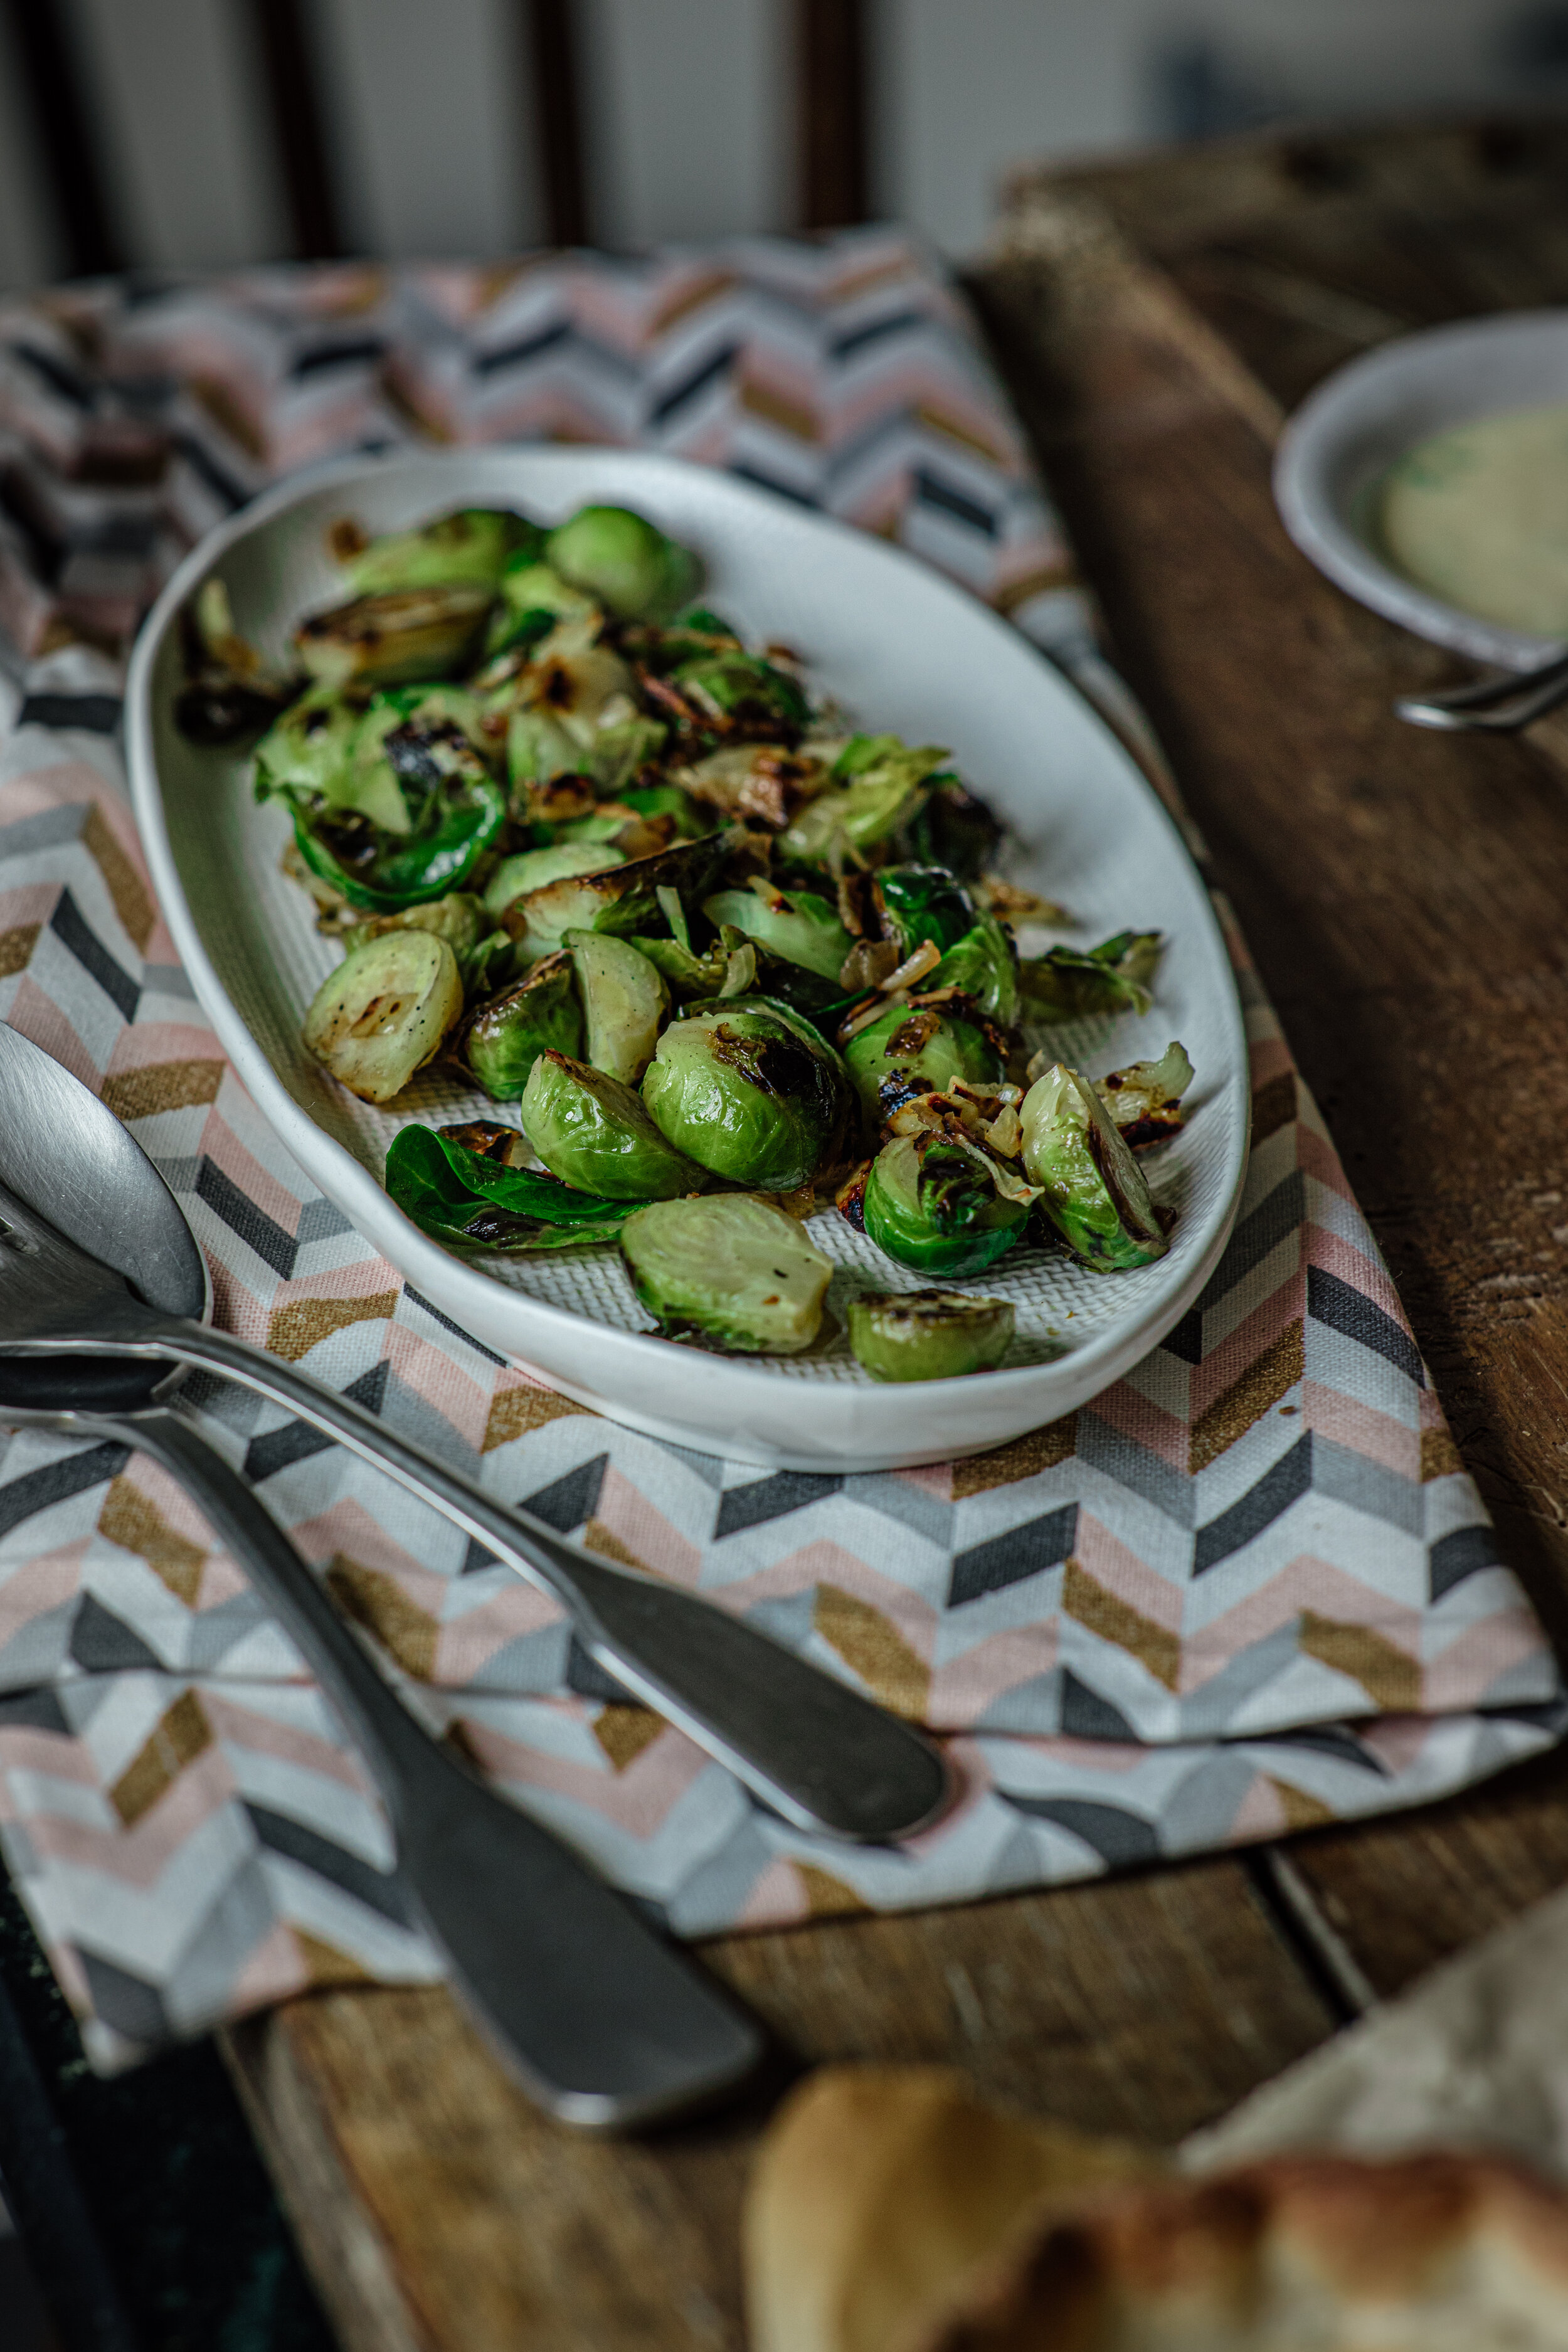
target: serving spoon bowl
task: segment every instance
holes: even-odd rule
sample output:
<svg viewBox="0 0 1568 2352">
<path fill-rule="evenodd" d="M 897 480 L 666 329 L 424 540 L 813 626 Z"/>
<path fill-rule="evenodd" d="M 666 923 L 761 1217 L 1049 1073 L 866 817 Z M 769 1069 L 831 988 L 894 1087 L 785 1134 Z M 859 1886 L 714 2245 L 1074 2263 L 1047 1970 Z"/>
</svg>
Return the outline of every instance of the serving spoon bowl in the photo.
<svg viewBox="0 0 1568 2352">
<path fill-rule="evenodd" d="M 16 1031 L 0 1022 L 0 1183 L 51 1230 L 47 1253 L 0 1249 L 0 1356 L 126 1358 L 204 1366 L 275 1401 L 390 1475 L 566 1607 L 584 1646 L 608 1673 L 733 1772 L 770 1807 L 795 1826 L 858 1842 L 887 1843 L 927 1826 L 950 1801 L 947 1768 L 934 1745 L 856 1691 L 709 1601 L 666 1580 L 587 1555 L 527 1513 L 504 1507 L 435 1456 L 398 1437 L 370 1413 L 284 1360 L 211 1326 L 206 1267 L 181 1207 L 139 1144 L 89 1089 Z"/>
</svg>

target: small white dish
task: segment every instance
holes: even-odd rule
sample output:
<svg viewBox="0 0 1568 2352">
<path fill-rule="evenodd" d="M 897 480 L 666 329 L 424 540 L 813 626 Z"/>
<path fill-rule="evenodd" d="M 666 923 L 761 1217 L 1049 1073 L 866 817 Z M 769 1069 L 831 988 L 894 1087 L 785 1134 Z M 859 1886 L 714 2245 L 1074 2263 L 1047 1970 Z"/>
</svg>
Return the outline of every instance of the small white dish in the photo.
<svg viewBox="0 0 1568 2352">
<path fill-rule="evenodd" d="M 1466 321 L 1406 336 L 1348 362 L 1319 385 L 1291 417 L 1279 446 L 1272 477 L 1276 504 L 1290 538 L 1322 572 L 1354 598 L 1426 639 L 1503 669 L 1528 671 L 1563 653 L 1563 643 L 1485 621 L 1432 595 L 1394 569 L 1377 550 L 1372 520 L 1377 486 L 1399 457 L 1430 436 L 1486 417 L 1568 401 L 1568 309 L 1508 314 Z"/>
<path fill-rule="evenodd" d="M 1206 891 L 1158 797 L 1108 729 L 1046 659 L 990 610 L 899 550 L 714 471 L 642 453 L 521 447 L 352 460 L 279 488 L 210 535 L 169 582 L 141 634 L 128 677 L 127 742 L 135 809 L 161 903 L 195 990 L 251 1097 L 302 1170 L 427 1300 L 484 1343 L 535 1370 L 569 1396 L 668 1440 L 766 1465 L 842 1472 L 914 1465 L 991 1448 L 1068 1412 L 1124 1374 L 1168 1332 L 1202 1290 L 1228 1237 L 1245 1175 L 1249 1113 L 1247 1054 L 1234 980 Z M 985 1276 L 984 1290 L 1015 1301 L 1019 1335 L 1008 1365 L 965 1380 L 885 1387 L 863 1373 L 842 1337 L 795 1359 L 751 1360 L 704 1353 L 654 1336 L 614 1247 L 534 1257 L 460 1259 L 418 1231 L 389 1201 L 380 1179 L 387 1142 L 402 1125 L 498 1114 L 436 1065 L 385 1111 L 350 1097 L 302 1049 L 300 1019 L 340 950 L 315 931 L 310 901 L 278 868 L 289 829 L 279 808 L 254 804 L 247 757 L 192 746 L 173 723 L 173 699 L 183 679 L 179 609 L 210 573 L 226 582 L 239 628 L 279 658 L 299 616 L 342 593 L 323 534 L 345 512 L 381 532 L 464 505 L 512 504 L 549 522 L 591 499 L 634 505 L 702 554 L 711 601 L 750 635 L 798 647 L 818 683 L 866 723 L 952 746 L 963 775 L 1005 818 L 1024 847 L 1018 877 L 1071 908 L 1084 945 L 1122 928 L 1159 928 L 1169 940 L 1151 1014 L 1062 1027 L 1058 1051 L 1096 1074 L 1184 1041 L 1199 1073 L 1188 1124 L 1150 1165 L 1156 1197 L 1179 1208 L 1171 1250 L 1157 1265 L 1122 1275 L 1094 1275 L 1059 1253 L 1017 1249 Z M 832 1212 L 813 1220 L 813 1236 L 838 1264 L 829 1310 L 852 1289 L 921 1287 Z"/>
</svg>

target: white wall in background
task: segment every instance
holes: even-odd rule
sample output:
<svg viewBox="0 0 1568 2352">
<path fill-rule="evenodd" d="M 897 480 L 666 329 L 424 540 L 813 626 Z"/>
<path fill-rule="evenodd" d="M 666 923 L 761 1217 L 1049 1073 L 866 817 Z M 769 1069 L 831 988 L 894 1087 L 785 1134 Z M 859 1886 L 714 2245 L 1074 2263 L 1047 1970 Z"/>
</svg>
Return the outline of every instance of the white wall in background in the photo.
<svg viewBox="0 0 1568 2352">
<path fill-rule="evenodd" d="M 508 0 L 319 0 L 313 14 L 331 107 L 328 132 L 341 142 L 336 175 L 348 237 L 360 248 L 378 255 L 427 257 L 497 255 L 539 240 L 543 213 L 532 151 L 530 85 L 521 37 L 522 11 Z M 142 0 L 114 0 L 114 5 L 142 5 Z"/>
<path fill-rule="evenodd" d="M 581 11 L 590 169 L 595 192 L 595 233 L 601 242 L 622 245 L 775 227 L 787 217 L 793 115 L 784 8 L 769 0 L 584 0 Z"/>
<path fill-rule="evenodd" d="M 284 226 L 265 124 L 255 108 L 257 72 L 241 12 L 208 0 L 72 0 L 68 14 L 96 111 L 104 124 L 103 155 L 107 198 L 117 216 L 121 242 L 140 262 L 155 267 L 224 267 L 279 248 Z"/>
</svg>

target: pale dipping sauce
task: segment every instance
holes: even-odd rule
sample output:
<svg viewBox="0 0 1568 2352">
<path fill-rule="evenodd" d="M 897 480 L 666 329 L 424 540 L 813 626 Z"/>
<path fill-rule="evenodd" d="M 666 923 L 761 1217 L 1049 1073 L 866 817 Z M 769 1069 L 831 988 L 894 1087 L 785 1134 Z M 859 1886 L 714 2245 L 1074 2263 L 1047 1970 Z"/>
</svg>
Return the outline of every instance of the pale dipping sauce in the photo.
<svg viewBox="0 0 1568 2352">
<path fill-rule="evenodd" d="M 1483 418 L 1430 437 L 1403 457 L 1384 478 L 1378 517 L 1385 551 L 1412 582 L 1451 604 L 1486 620 L 1547 638 L 1568 638 L 1568 403 Z"/>
</svg>

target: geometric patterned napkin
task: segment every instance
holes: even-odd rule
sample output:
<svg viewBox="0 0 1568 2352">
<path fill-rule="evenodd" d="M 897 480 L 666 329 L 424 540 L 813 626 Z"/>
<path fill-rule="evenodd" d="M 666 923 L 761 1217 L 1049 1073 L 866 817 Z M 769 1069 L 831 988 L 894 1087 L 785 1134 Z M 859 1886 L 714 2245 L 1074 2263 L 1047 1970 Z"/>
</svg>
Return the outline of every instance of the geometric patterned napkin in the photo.
<svg viewBox="0 0 1568 2352">
<path fill-rule="evenodd" d="M 945 1737 L 964 1796 L 936 1830 L 894 1852 L 814 1842 L 760 1811 L 732 1778 L 622 1694 L 572 1643 L 561 1612 L 363 1464 L 237 1389 L 193 1377 L 185 1399 L 375 1643 L 416 1704 L 516 1798 L 684 1935 L 965 1899 L 1390 1810 L 1443 1794 L 1551 1743 L 1568 1722 L 1555 1663 L 1456 1453 L 1388 1275 L 1231 925 L 1251 1047 L 1255 1116 L 1247 1189 L 1227 1255 L 1195 1308 L 1131 1375 L 1075 1414 L 974 1460 L 889 1475 L 771 1474 L 639 1435 L 572 1403 L 464 1336 L 368 1248 L 282 1151 L 229 1070 L 178 965 L 146 881 L 116 754 L 117 670 L 81 636 L 123 630 L 184 540 L 276 474 L 324 454 L 426 436 L 641 442 L 721 466 L 897 538 L 1007 611 L 1104 700 L 1116 698 L 1060 536 L 960 308 L 906 239 L 876 230 L 804 246 L 756 240 L 629 261 L 554 256 L 510 268 L 277 271 L 163 289 L 102 284 L 0 313 L 0 427 L 12 436 L 0 523 L 0 608 L 29 661 L 0 757 L 0 1013 L 100 1091 L 164 1171 L 209 1257 L 219 1320 L 323 1378 L 589 1548 L 697 1587 Z M 124 1447 L 0 1432 L 0 1845 L 102 2067 L 318 1982 L 430 1978 L 439 1964 L 407 1916 L 374 1793 L 295 1653 L 170 1481 Z"/>
</svg>

